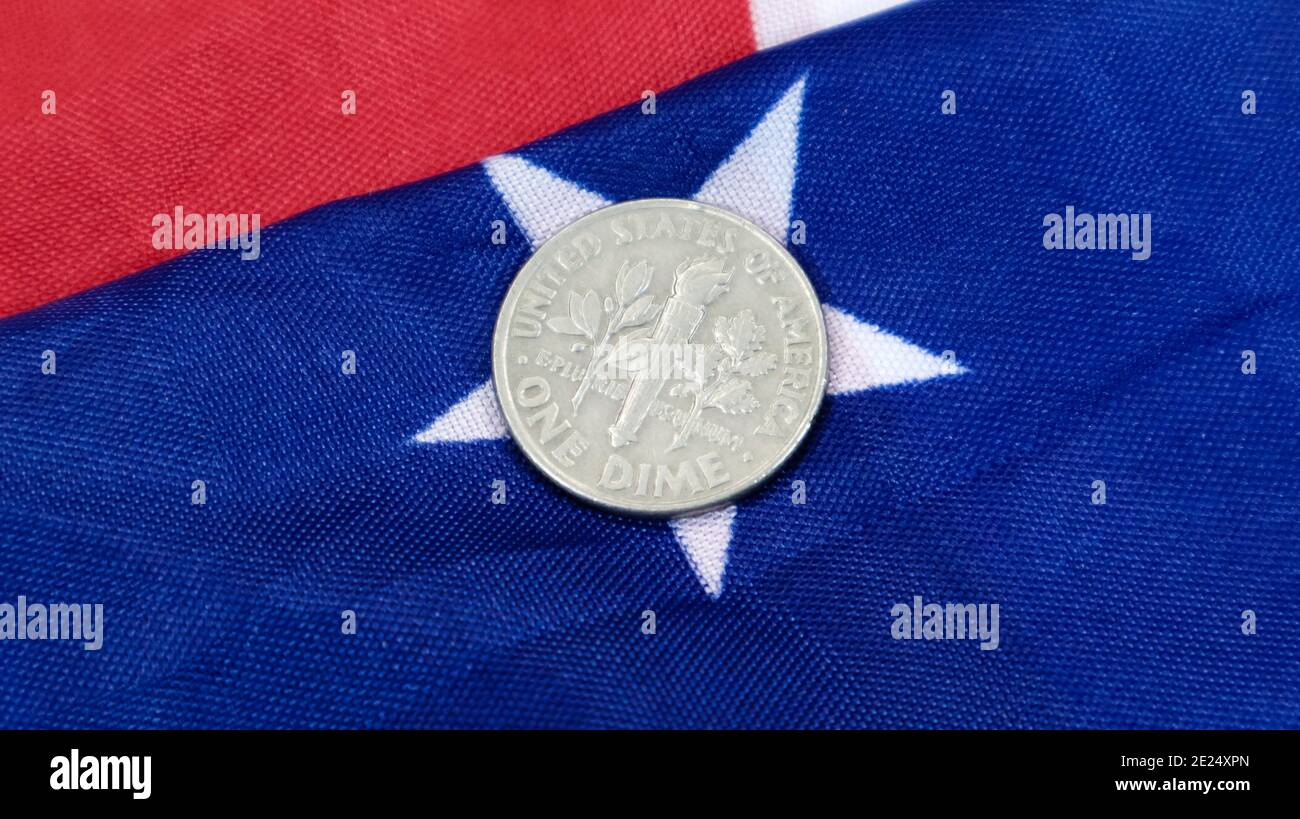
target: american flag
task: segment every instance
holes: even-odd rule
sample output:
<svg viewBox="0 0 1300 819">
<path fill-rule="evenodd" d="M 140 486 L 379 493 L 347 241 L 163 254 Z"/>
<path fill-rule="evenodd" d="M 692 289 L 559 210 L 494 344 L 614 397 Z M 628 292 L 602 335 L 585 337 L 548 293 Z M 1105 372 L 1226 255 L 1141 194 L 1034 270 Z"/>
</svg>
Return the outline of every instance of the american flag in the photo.
<svg viewBox="0 0 1300 819">
<path fill-rule="evenodd" d="M 1300 175 L 1300 21 L 1293 1 L 768 0 L 482 3 L 403 4 L 69 3 L 18 6 L 0 33 L 0 204 L 0 726 L 29 728 L 524 727 L 1256 728 L 1300 725 Z M 727 508 L 668 522 L 590 508 L 545 481 L 511 442 L 490 382 L 492 325 L 512 276 L 546 237 L 602 205 L 644 197 L 690 198 L 739 213 L 786 243 L 821 295 L 830 347 L 829 395 L 805 445 L 768 483 Z M 71 608 L 103 617 L 94 640 L 61 640 Z M 971 612 L 971 633 L 953 634 L 953 613 Z"/>
</svg>

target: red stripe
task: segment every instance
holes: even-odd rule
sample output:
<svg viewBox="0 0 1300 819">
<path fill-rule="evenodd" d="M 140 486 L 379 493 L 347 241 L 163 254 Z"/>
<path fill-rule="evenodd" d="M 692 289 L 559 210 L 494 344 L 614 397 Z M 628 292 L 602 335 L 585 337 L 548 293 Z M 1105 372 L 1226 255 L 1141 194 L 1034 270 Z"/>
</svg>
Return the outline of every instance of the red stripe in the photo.
<svg viewBox="0 0 1300 819">
<path fill-rule="evenodd" d="M 152 248 L 150 219 L 179 205 L 196 212 L 259 212 L 266 224 L 324 202 L 429 176 L 508 149 L 638 98 L 644 88 L 661 90 L 755 50 L 745 0 L 457 2 L 268 4 L 247 2 L 111 3 L 89 0 L 11 7 L 0 35 L 0 276 L 0 316 L 14 313 L 155 264 L 176 253 Z M 340 114 L 343 90 L 356 89 L 357 115 Z M 43 90 L 56 92 L 57 115 L 41 115 Z"/>
</svg>

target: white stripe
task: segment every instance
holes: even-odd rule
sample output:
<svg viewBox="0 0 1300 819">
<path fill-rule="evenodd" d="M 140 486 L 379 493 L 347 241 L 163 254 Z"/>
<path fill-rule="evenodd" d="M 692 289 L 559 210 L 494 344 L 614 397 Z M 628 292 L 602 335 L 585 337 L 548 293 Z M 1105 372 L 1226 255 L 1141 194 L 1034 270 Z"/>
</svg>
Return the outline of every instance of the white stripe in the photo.
<svg viewBox="0 0 1300 819">
<path fill-rule="evenodd" d="M 750 0 L 750 11 L 756 44 L 759 49 L 769 48 L 854 20 L 904 4 L 910 0 Z"/>
</svg>

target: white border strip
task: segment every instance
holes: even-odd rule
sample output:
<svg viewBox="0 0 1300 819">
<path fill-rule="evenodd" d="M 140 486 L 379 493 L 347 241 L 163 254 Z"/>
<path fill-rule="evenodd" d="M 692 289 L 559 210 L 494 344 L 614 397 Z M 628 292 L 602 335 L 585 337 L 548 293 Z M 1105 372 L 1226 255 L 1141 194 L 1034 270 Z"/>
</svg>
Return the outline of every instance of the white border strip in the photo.
<svg viewBox="0 0 1300 819">
<path fill-rule="evenodd" d="M 759 50 L 773 47 L 814 33 L 904 4 L 911 0 L 750 0 L 749 5 L 756 44 Z"/>
</svg>

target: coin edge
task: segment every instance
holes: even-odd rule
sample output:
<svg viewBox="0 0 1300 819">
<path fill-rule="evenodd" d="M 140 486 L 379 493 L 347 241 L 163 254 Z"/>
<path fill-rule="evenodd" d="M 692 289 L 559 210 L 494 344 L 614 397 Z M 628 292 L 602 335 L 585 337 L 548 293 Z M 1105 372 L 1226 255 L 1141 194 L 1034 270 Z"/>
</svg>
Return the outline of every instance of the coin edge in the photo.
<svg viewBox="0 0 1300 819">
<path fill-rule="evenodd" d="M 613 513 L 642 518 L 665 519 L 696 516 L 734 504 L 774 477 L 802 446 L 820 412 L 828 387 L 830 347 L 822 301 L 804 267 L 781 241 L 747 218 L 728 209 L 706 203 L 668 197 L 651 197 L 622 201 L 601 207 L 567 224 L 530 251 L 527 258 L 515 272 L 498 312 L 492 339 L 493 393 L 506 424 L 507 433 L 526 461 L 568 494 L 583 502 Z M 818 376 L 816 395 L 798 432 L 774 460 L 771 467 L 728 489 L 724 497 L 705 499 L 664 509 L 621 506 L 591 495 L 543 460 L 534 458 L 516 436 L 515 429 L 522 421 L 506 401 L 503 386 L 504 371 L 508 363 L 505 358 L 504 330 L 508 329 L 508 310 L 522 291 L 522 275 L 544 247 L 562 232 L 597 218 L 609 211 L 634 205 L 644 207 L 660 205 L 684 206 L 730 220 L 740 220 L 747 229 L 751 228 L 778 250 L 794 267 L 814 301 L 824 350 Z"/>
</svg>

